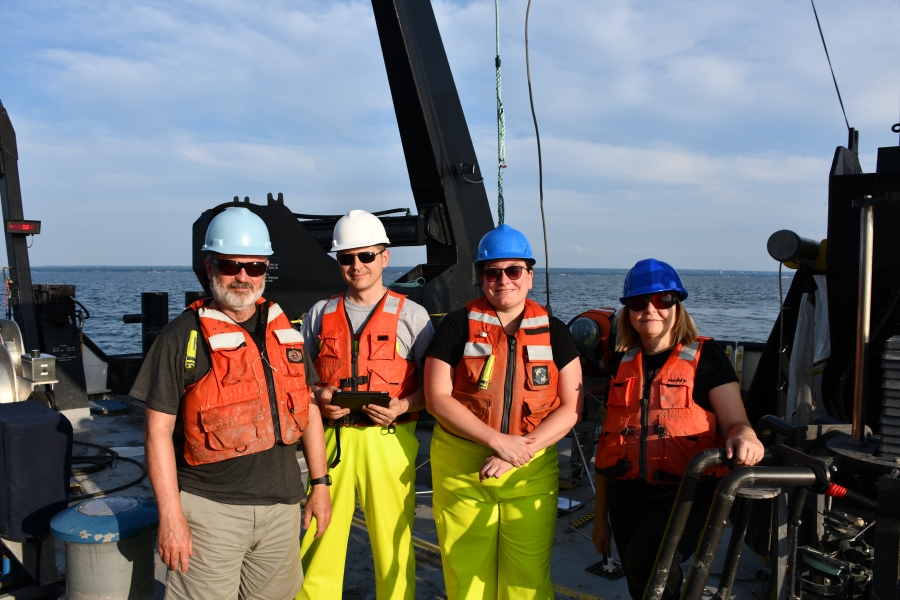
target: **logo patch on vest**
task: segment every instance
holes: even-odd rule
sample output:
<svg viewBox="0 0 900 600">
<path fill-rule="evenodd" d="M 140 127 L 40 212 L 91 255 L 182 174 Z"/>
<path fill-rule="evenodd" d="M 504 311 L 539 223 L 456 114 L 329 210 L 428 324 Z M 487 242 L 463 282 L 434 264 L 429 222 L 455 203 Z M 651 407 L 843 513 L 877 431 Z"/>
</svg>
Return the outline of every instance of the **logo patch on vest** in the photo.
<svg viewBox="0 0 900 600">
<path fill-rule="evenodd" d="M 303 354 L 301 349 L 296 349 L 290 348 L 286 350 L 286 355 L 288 362 L 293 363 L 299 363 L 303 362 Z"/>
<path fill-rule="evenodd" d="M 532 381 L 534 385 L 544 386 L 549 384 L 549 368 L 546 366 L 532 366 Z"/>
</svg>

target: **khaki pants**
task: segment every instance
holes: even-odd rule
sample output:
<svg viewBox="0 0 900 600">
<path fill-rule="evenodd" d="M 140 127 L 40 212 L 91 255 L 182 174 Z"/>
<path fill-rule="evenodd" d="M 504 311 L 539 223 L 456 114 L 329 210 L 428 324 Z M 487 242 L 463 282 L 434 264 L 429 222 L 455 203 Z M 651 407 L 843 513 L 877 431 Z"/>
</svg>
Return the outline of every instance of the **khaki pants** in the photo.
<svg viewBox="0 0 900 600">
<path fill-rule="evenodd" d="M 303 572 L 299 557 L 299 539 L 301 520 L 300 504 L 263 506 L 223 504 L 181 491 L 180 495 L 183 511 L 192 531 L 193 552 L 187 573 L 168 570 L 166 600 L 292 600 L 303 582 Z"/>
</svg>

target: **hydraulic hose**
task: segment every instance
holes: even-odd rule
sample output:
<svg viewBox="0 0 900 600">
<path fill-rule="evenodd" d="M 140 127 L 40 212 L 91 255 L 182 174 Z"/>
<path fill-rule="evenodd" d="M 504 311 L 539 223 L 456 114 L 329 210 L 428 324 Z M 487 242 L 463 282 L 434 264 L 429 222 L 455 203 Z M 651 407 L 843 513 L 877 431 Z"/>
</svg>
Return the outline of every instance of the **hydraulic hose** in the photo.
<svg viewBox="0 0 900 600">
<path fill-rule="evenodd" d="M 89 456 L 81 455 L 72 457 L 73 464 L 82 464 L 88 466 L 71 468 L 72 475 L 83 475 L 97 472 L 111 466 L 116 459 L 132 463 L 139 467 L 141 471 L 141 476 L 126 484 L 110 489 L 87 494 L 81 494 L 68 498 L 71 502 L 106 495 L 129 488 L 140 483 L 147 475 L 146 465 L 132 458 L 121 456 L 113 450 L 97 444 L 73 440 L 73 444 L 76 444 L 93 448 L 103 452 L 105 456 Z"/>
<path fill-rule="evenodd" d="M 824 495 L 846 500 L 855 505 L 861 508 L 869 510 L 883 516 L 900 519 L 900 508 L 891 506 L 884 506 L 873 500 L 863 495 L 848 489 L 832 482 L 825 491 Z"/>
</svg>

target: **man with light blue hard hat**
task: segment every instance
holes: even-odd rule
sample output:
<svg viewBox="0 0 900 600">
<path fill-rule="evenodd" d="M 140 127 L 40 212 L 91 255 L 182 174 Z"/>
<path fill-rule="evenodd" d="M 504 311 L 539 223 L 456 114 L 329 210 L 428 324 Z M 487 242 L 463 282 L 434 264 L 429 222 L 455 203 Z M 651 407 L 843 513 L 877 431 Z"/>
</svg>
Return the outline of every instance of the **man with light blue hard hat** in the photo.
<svg viewBox="0 0 900 600">
<path fill-rule="evenodd" d="M 166 326 L 148 352 L 130 395 L 147 402 L 145 437 L 148 472 L 160 510 L 159 553 L 168 570 L 166 599 L 217 600 L 224 598 L 283 600 L 292 599 L 304 580 L 299 555 L 299 530 L 316 518 L 318 537 L 330 522 L 331 502 L 325 486 L 314 487 L 301 517 L 300 502 L 304 494 L 295 448 L 301 442 L 312 479 L 326 477 L 324 434 L 318 408 L 311 400 L 310 386 L 318 380 L 305 351 L 303 340 L 278 305 L 262 298 L 272 245 L 264 221 L 245 207 L 231 207 L 216 215 L 209 224 L 203 248 L 211 296 L 196 302 Z"/>
</svg>

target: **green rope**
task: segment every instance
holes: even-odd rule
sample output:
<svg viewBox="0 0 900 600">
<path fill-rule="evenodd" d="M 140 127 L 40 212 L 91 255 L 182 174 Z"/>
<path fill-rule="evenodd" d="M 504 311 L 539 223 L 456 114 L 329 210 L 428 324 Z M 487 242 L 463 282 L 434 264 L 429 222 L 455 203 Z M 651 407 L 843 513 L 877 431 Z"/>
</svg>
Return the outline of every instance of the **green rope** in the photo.
<svg viewBox="0 0 900 600">
<path fill-rule="evenodd" d="M 505 142 L 506 135 L 505 116 L 502 100 L 501 91 L 500 29 L 499 6 L 499 0 L 495 0 L 495 60 L 496 82 L 498 138 L 498 201 L 497 205 L 498 213 L 498 225 L 504 224 L 505 212 L 503 189 L 503 171 L 506 167 Z"/>
</svg>

